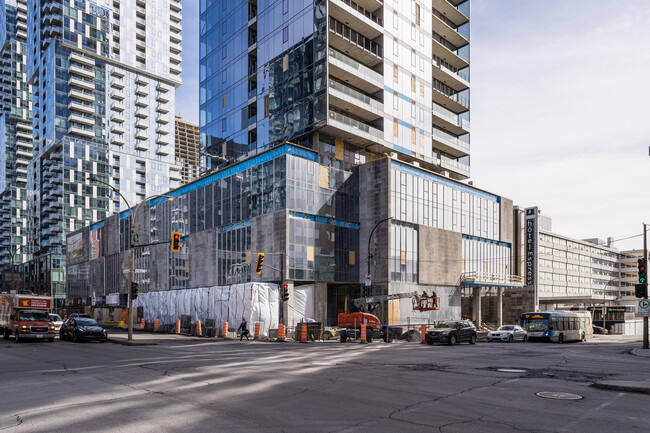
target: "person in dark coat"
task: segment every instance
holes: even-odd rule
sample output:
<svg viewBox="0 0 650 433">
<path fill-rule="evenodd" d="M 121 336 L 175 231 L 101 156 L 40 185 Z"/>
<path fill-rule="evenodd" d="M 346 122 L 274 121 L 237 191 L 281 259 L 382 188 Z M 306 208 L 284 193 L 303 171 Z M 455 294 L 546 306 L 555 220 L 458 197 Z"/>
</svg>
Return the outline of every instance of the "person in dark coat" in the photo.
<svg viewBox="0 0 650 433">
<path fill-rule="evenodd" d="M 244 336 L 247 338 L 247 342 L 249 339 L 249 331 L 247 327 L 247 323 L 245 319 L 246 318 L 242 318 L 242 321 L 238 329 L 239 330 L 241 330 L 240 339 L 241 342 Z"/>
</svg>

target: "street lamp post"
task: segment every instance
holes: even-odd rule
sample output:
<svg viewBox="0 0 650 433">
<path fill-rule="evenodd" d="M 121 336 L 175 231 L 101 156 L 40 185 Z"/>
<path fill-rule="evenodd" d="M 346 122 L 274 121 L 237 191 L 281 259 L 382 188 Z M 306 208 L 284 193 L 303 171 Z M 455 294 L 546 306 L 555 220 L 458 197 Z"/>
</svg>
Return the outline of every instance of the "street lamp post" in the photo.
<svg viewBox="0 0 650 433">
<path fill-rule="evenodd" d="M 14 257 L 15 255 L 20 249 L 22 245 L 17 245 L 16 249 L 12 252 L 10 247 L 11 258 L 10 269 L 11 273 L 11 277 L 10 290 L 13 290 L 14 286 Z M 24 288 L 24 282 L 21 274 L 21 283 L 23 290 Z"/>
<path fill-rule="evenodd" d="M 148 198 L 142 201 L 133 208 L 131 206 L 124 196 L 122 195 L 118 189 L 108 183 L 93 177 L 88 177 L 87 180 L 97 182 L 107 186 L 110 188 L 120 196 L 127 206 L 130 216 L 129 239 L 130 269 L 128 300 L 128 307 L 127 311 L 128 317 L 128 340 L 132 340 L 133 336 L 133 319 L 132 314 L 133 306 L 132 285 L 134 278 L 133 240 L 135 216 L 140 206 L 145 202 L 154 198 L 160 197 L 164 197 L 171 201 L 174 199 L 172 197 L 165 195 L 156 195 Z"/>
<path fill-rule="evenodd" d="M 376 223 L 370 234 L 368 241 L 368 248 L 367 252 L 368 254 L 367 275 L 371 275 L 370 270 L 370 259 L 374 257 L 373 256 L 370 251 L 370 246 L 372 237 L 376 228 L 383 222 L 390 220 L 393 217 L 389 217 L 383 219 Z"/>
</svg>

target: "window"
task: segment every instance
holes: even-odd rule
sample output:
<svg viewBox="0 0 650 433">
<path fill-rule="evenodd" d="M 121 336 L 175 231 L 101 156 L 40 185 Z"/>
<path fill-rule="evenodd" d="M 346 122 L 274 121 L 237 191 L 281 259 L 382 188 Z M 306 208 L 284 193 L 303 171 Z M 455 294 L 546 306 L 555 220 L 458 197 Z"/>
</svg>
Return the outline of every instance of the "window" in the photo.
<svg viewBox="0 0 650 433">
<path fill-rule="evenodd" d="M 422 83 L 420 83 L 419 90 L 420 96 L 423 97 L 424 97 L 424 84 Z"/>
<path fill-rule="evenodd" d="M 396 30 L 398 27 L 398 14 L 396 10 L 393 15 L 393 25 Z"/>
<path fill-rule="evenodd" d="M 227 104 L 227 94 L 224 94 L 222 97 L 222 107 L 224 107 L 225 108 Z"/>
<path fill-rule="evenodd" d="M 415 145 L 416 144 L 416 140 L 417 134 L 416 136 L 416 131 L 415 127 L 412 127 L 411 130 L 411 144 Z"/>
<path fill-rule="evenodd" d="M 398 124 L 397 120 L 394 120 L 393 125 L 393 135 L 396 137 L 398 137 Z"/>
<path fill-rule="evenodd" d="M 399 107 L 398 94 L 396 91 L 393 95 L 393 108 L 396 110 L 398 110 Z"/>
<path fill-rule="evenodd" d="M 415 20 L 417 25 L 419 26 L 420 24 L 420 5 L 416 3 L 415 8 Z"/>
<path fill-rule="evenodd" d="M 393 77 L 393 81 L 396 83 L 398 83 L 398 66 L 396 65 L 394 65 Z"/>
<path fill-rule="evenodd" d="M 416 79 L 414 75 L 412 75 L 411 82 L 411 91 L 414 92 L 416 91 Z"/>
<path fill-rule="evenodd" d="M 224 69 L 222 72 L 222 83 L 225 83 L 227 79 L 227 70 Z"/>
<path fill-rule="evenodd" d="M 283 0 L 283 14 L 287 14 L 288 12 L 288 0 Z"/>
<path fill-rule="evenodd" d="M 411 36 L 412 40 L 416 40 L 416 28 L 415 24 L 412 24 L 411 29 Z"/>
<path fill-rule="evenodd" d="M 412 50 L 411 61 L 412 66 L 416 66 L 416 54 L 415 50 Z"/>
<path fill-rule="evenodd" d="M 223 120 L 222 118 L 222 131 L 226 131 L 227 127 L 227 121 L 225 117 Z"/>
<path fill-rule="evenodd" d="M 289 37 L 288 26 L 283 28 L 283 43 L 284 43 L 288 42 Z"/>
<path fill-rule="evenodd" d="M 399 47 L 397 38 L 394 38 L 393 43 L 393 53 L 397 58 L 398 56 Z"/>
</svg>

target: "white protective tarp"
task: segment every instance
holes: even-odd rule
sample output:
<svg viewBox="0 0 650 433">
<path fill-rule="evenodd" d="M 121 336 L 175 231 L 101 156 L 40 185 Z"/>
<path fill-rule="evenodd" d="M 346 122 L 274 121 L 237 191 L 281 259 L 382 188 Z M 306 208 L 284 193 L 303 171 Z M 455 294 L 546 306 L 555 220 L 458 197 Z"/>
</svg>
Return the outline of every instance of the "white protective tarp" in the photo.
<svg viewBox="0 0 650 433">
<path fill-rule="evenodd" d="M 248 322 L 252 333 L 254 329 L 254 323 L 259 322 L 261 335 L 268 335 L 269 329 L 274 329 L 278 327 L 279 297 L 279 286 L 271 283 L 246 283 L 227 286 L 218 286 L 190 289 L 141 293 L 134 302 L 134 307 L 143 307 L 145 321 L 151 322 L 158 318 L 160 325 L 173 325 L 181 315 L 190 315 L 193 322 L 200 320 L 204 324 L 207 319 L 215 319 L 215 326 L 221 327 L 224 321 L 229 321 L 229 328 L 236 328 L 244 317 Z"/>
<path fill-rule="evenodd" d="M 294 287 L 293 295 L 294 319 L 295 323 L 302 322 L 314 322 L 315 312 L 315 304 L 314 300 L 315 292 L 315 286 L 311 284 Z"/>
</svg>

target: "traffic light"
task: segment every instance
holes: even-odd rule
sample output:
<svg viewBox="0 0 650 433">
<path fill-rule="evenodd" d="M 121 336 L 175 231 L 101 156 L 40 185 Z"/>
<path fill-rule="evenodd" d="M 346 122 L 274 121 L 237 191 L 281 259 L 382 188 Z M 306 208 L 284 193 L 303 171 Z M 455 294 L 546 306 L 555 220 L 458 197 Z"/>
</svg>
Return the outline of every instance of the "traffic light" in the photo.
<svg viewBox="0 0 650 433">
<path fill-rule="evenodd" d="M 172 232 L 171 249 L 172 252 L 179 252 L 180 250 L 181 234 L 178 232 Z"/>
<path fill-rule="evenodd" d="M 646 266 L 646 259 L 644 258 L 639 258 L 638 261 L 638 280 L 640 284 L 642 284 L 647 285 Z"/>
<path fill-rule="evenodd" d="M 137 299 L 138 293 L 138 288 L 137 290 L 138 284 L 139 283 L 132 282 L 131 291 L 131 299 L 133 299 L 133 300 Z"/>
<path fill-rule="evenodd" d="M 282 294 L 282 301 L 288 301 L 289 299 L 288 285 L 286 284 L 284 284 Z"/>
<path fill-rule="evenodd" d="M 648 296 L 647 288 L 647 284 L 636 284 L 635 287 L 635 296 L 638 298 L 644 298 Z"/>
<path fill-rule="evenodd" d="M 264 253 L 260 253 L 262 252 L 258 253 L 256 265 L 255 269 L 255 273 L 259 274 L 263 271 L 262 270 L 264 259 Z"/>
</svg>

